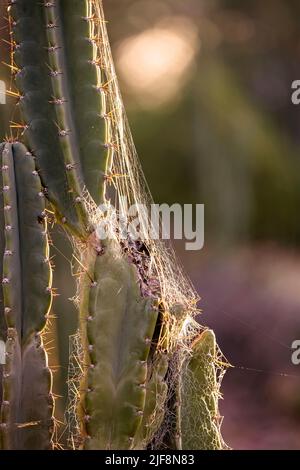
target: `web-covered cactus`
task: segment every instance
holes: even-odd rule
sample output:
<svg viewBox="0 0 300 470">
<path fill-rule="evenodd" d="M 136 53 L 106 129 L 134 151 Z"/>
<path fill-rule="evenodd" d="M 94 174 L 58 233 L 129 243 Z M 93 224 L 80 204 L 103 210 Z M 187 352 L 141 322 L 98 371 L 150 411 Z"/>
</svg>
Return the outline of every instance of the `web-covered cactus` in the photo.
<svg viewBox="0 0 300 470">
<path fill-rule="evenodd" d="M 4 229 L 5 237 L 2 281 L 3 300 L 1 316 L 6 318 L 6 325 L 2 324 L 2 337 L 5 336 L 6 344 L 6 362 L 4 366 L 2 381 L 3 394 L 1 407 L 0 428 L 0 444 L 2 449 L 47 449 L 51 447 L 51 437 L 53 430 L 51 385 L 52 381 L 51 373 L 47 365 L 47 358 L 43 345 L 41 334 L 46 324 L 51 305 L 52 293 L 51 287 L 52 273 L 49 258 L 49 250 L 44 196 L 38 173 L 35 168 L 33 156 L 21 143 L 8 144 L 2 144 L 1 153 L 1 166 L 2 170 L 1 189 L 3 196 Z"/>
<path fill-rule="evenodd" d="M 9 11 L 12 45 L 12 64 L 21 122 L 11 143 L 2 144 L 2 181 L 0 221 L 0 256 L 3 261 L 3 309 L 0 313 L 0 340 L 6 341 L 6 362 L 2 376 L 3 389 L 0 438 L 2 449 L 50 449 L 53 429 L 51 378 L 41 336 L 49 313 L 52 295 L 46 210 L 54 208 L 56 220 L 71 237 L 74 256 L 79 265 L 78 298 L 80 331 L 76 337 L 82 352 L 78 362 L 81 373 L 73 407 L 77 436 L 72 436 L 72 448 L 87 449 L 205 448 L 210 449 L 222 448 L 217 405 L 219 384 L 216 373 L 216 345 L 213 333 L 209 330 L 198 336 L 200 328 L 193 319 L 197 311 L 197 295 L 176 261 L 172 249 L 156 239 L 134 241 L 130 233 L 123 234 L 116 224 L 122 217 L 124 198 L 129 205 L 143 203 L 148 209 L 152 200 L 138 162 L 115 74 L 100 0 L 11 0 Z M 100 241 L 98 223 L 107 225 L 112 238 Z M 116 207 L 112 207 L 109 194 L 113 194 Z M 105 211 L 97 207 L 101 202 L 106 205 Z M 22 138 L 29 150 L 18 142 Z"/>
<path fill-rule="evenodd" d="M 84 449 L 129 449 L 142 446 L 145 437 L 140 429 L 150 425 L 154 426 L 151 412 L 156 406 L 156 401 L 151 395 L 160 382 L 155 375 L 161 374 L 163 380 L 166 370 L 160 361 L 158 369 L 152 358 L 164 354 L 150 348 L 156 347 L 153 339 L 159 313 L 158 304 L 153 298 L 144 298 L 141 294 L 135 265 L 130 264 L 115 241 L 106 242 L 104 245 L 95 237 L 89 251 L 84 258 L 88 258 L 87 271 L 82 277 L 81 291 L 80 320 L 85 354 L 84 361 L 87 368 L 80 388 L 84 391 L 81 398 L 81 422 L 83 423 Z"/>
<path fill-rule="evenodd" d="M 206 330 L 191 344 L 191 356 L 185 359 L 182 365 L 182 370 L 180 388 L 180 405 L 181 409 L 180 416 L 182 443 L 182 449 L 187 450 L 222 450 L 224 447 L 220 432 L 220 421 L 218 407 L 219 392 L 216 361 L 217 361 L 217 348 L 215 335 L 212 330 Z"/>
</svg>

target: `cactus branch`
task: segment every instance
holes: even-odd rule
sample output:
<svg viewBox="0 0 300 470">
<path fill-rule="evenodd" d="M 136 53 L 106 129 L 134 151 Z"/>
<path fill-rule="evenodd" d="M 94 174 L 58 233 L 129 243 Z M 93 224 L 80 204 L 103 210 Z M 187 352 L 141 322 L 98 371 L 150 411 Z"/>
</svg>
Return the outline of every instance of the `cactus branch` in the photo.
<svg viewBox="0 0 300 470">
<path fill-rule="evenodd" d="M 51 305 L 52 295 L 51 291 L 52 273 L 49 261 L 49 249 L 47 235 L 47 225 L 45 213 L 45 202 L 38 173 L 35 168 L 33 157 L 21 143 L 6 144 L 2 149 L 2 183 L 5 232 L 5 241 L 2 284 L 6 322 L 7 326 L 6 359 L 3 375 L 3 399 L 1 409 L 1 446 L 5 449 L 45 449 L 51 446 L 53 400 L 51 394 L 51 373 L 47 366 L 47 359 L 42 342 L 41 333 L 46 324 L 47 318 Z"/>
<path fill-rule="evenodd" d="M 88 273 L 83 276 L 82 283 L 81 324 L 85 353 L 86 372 L 81 386 L 82 392 L 81 410 L 85 436 L 84 445 L 85 449 L 129 449 L 133 447 L 135 435 L 141 425 L 144 413 L 146 395 L 147 361 L 158 314 L 158 310 L 153 300 L 141 298 L 135 267 L 127 263 L 115 242 L 106 246 L 104 254 L 98 255 L 99 251 L 92 247 L 89 254 Z"/>
<path fill-rule="evenodd" d="M 48 41 L 42 2 L 31 0 L 18 0 L 11 5 L 10 10 L 12 36 L 15 45 L 13 59 L 19 70 L 16 75 L 16 84 L 19 89 L 21 96 L 19 104 L 24 122 L 23 137 L 36 158 L 36 162 L 43 184 L 47 189 L 47 195 L 56 208 L 62 221 L 68 222 L 68 226 L 77 234 L 82 235 L 86 227 L 82 225 L 82 214 L 78 205 L 75 200 L 77 196 L 77 187 L 70 186 L 70 179 L 66 165 L 69 161 L 65 161 L 67 151 L 63 136 L 57 126 L 56 106 L 52 103 L 55 92 L 53 88 L 54 78 L 60 75 L 60 71 L 51 69 L 49 64 Z M 60 130 L 66 130 L 63 126 Z"/>
<path fill-rule="evenodd" d="M 224 447 L 220 433 L 218 419 L 218 391 L 216 369 L 216 341 L 215 336 L 212 330 L 206 330 L 192 343 L 192 356 L 186 360 L 182 367 L 181 406 L 181 417 L 182 449 L 187 450 L 220 450 Z"/>
<path fill-rule="evenodd" d="M 105 173 L 110 150 L 107 144 L 107 125 L 104 116 L 106 98 L 101 84 L 105 82 L 105 71 L 100 67 L 94 40 L 95 28 L 93 17 L 89 14 L 90 2 L 86 0 L 74 0 L 70 2 L 39 2 L 35 0 L 16 0 L 10 8 L 12 35 L 15 43 L 14 62 L 18 68 L 16 82 L 21 94 L 19 104 L 25 124 L 23 128 L 24 137 L 35 155 L 42 180 L 50 200 L 58 210 L 58 217 L 66 226 L 82 238 L 86 238 L 90 228 L 88 214 L 85 208 L 83 191 L 85 187 L 96 203 L 104 202 L 105 182 Z"/>
</svg>

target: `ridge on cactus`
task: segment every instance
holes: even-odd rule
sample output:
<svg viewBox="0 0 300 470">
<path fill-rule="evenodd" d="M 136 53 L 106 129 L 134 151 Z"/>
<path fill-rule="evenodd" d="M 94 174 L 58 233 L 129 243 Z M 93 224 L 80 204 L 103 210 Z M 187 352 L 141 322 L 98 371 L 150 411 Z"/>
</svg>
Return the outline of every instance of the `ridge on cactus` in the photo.
<svg viewBox="0 0 300 470">
<path fill-rule="evenodd" d="M 79 330 L 76 337 L 82 353 L 77 357 L 80 371 L 73 410 L 75 421 L 67 448 L 84 450 L 173 449 L 226 449 L 220 430 L 218 403 L 221 378 L 220 355 L 213 332 L 200 326 L 196 321 L 198 295 L 178 264 L 172 249 L 159 240 L 134 241 L 129 234 L 123 239 L 111 220 L 115 214 L 120 217 L 122 201 L 149 206 L 152 200 L 139 163 L 126 116 L 113 64 L 101 0 L 11 0 L 8 10 L 11 37 L 13 92 L 18 98 L 16 109 L 21 124 L 12 126 L 12 135 L 1 145 L 0 250 L 1 268 L 0 340 L 5 342 L 6 362 L 0 376 L 0 449 L 48 449 L 58 447 L 54 437 L 54 397 L 46 347 L 43 338 L 50 314 L 53 291 L 49 223 L 61 226 L 71 242 L 77 264 L 77 302 L 79 314 Z M 112 237 L 101 240 L 97 228 L 104 221 Z M 99 204 L 106 205 L 106 211 L 100 210 Z M 58 285 L 58 291 L 63 291 L 64 285 Z"/>
</svg>

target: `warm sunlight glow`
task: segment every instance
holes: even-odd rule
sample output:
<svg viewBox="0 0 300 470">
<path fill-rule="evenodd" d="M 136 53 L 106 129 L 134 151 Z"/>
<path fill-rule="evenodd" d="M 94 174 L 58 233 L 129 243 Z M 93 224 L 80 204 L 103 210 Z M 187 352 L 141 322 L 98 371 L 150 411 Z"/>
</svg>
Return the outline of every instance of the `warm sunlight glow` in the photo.
<svg viewBox="0 0 300 470">
<path fill-rule="evenodd" d="M 119 72 L 132 93 L 134 93 L 138 100 L 147 107 L 161 104 L 172 98 L 180 89 L 184 85 L 188 71 L 192 63 L 198 48 L 199 43 L 194 25 L 191 21 L 184 18 L 172 18 L 164 22 L 135 36 L 130 37 L 122 42 L 117 52 L 117 57 Z"/>
</svg>

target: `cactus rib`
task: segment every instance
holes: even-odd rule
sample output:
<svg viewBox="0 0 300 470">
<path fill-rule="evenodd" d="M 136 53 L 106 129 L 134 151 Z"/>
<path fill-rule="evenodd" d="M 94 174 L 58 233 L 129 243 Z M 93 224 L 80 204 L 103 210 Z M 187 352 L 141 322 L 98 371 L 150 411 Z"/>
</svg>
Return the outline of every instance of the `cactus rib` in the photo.
<svg viewBox="0 0 300 470">
<path fill-rule="evenodd" d="M 64 42 L 60 10 L 60 6 L 57 1 L 52 3 L 46 2 L 44 5 L 44 12 L 47 46 L 48 58 L 50 69 L 51 82 L 53 93 L 53 98 L 51 102 L 55 110 L 57 131 L 58 133 L 64 161 L 68 183 L 71 191 L 78 217 L 84 227 L 87 225 L 87 215 L 85 211 L 82 193 L 83 183 L 81 180 L 81 167 L 73 114 L 69 89 L 69 83 L 65 57 Z"/>
<path fill-rule="evenodd" d="M 4 211 L 0 210 L 0 407 L 1 409 L 3 391 L 2 389 L 3 373 L 5 357 L 4 358 L 5 350 L 5 344 L 7 336 L 7 327 L 5 319 L 3 300 L 2 278 L 3 270 L 3 258 L 5 242 L 4 235 Z M 0 176 L 0 208 L 4 207 L 3 206 L 3 190 L 2 179 Z M 5 145 L 4 143 L 0 143 L 0 161 L 2 160 L 1 156 Z M 0 167 L 1 169 L 1 162 Z"/>
<path fill-rule="evenodd" d="M 67 69 L 72 80 L 68 81 L 73 104 L 83 176 L 85 184 L 94 201 L 98 204 L 105 202 L 105 179 L 108 161 L 111 151 L 109 143 L 107 105 L 107 100 L 105 84 L 107 81 L 105 69 L 98 54 L 97 19 L 92 15 L 91 0 L 72 0 L 72 2 L 60 2 L 62 25 L 65 44 Z"/>
<path fill-rule="evenodd" d="M 4 226 L 5 228 L 4 215 L 4 211 L 0 210 L 0 341 L 6 341 L 6 336 L 7 330 L 4 312 L 3 301 L 2 279 L 3 269 L 3 260 L 5 241 Z M 0 208 L 4 207 L 3 206 L 3 188 L 2 179 L 0 176 Z M 0 143 L 0 159 L 2 162 L 2 153 L 4 149 L 5 143 Z M 1 380 L 2 366 L 0 363 L 0 406 L 1 404 L 1 399 L 2 395 L 1 390 Z M 1 165 L 0 168 L 1 171 Z"/>
<path fill-rule="evenodd" d="M 168 387 L 165 379 L 168 367 L 168 358 L 166 353 L 158 353 L 152 364 L 148 366 L 148 373 L 146 389 L 146 396 L 144 413 L 142 422 L 138 433 L 135 439 L 135 449 L 145 449 L 152 440 L 154 436 L 160 427 L 163 421 L 165 413 L 165 405 L 168 391 Z"/>
</svg>

